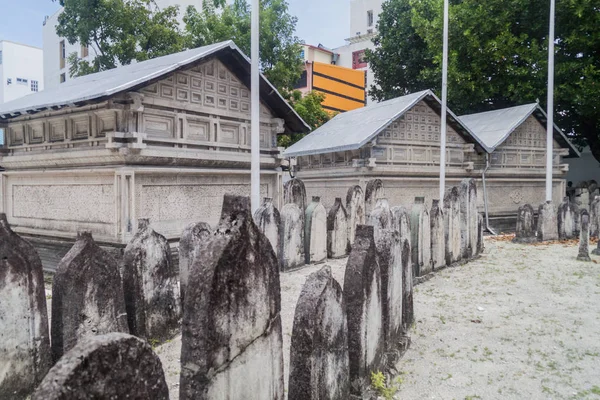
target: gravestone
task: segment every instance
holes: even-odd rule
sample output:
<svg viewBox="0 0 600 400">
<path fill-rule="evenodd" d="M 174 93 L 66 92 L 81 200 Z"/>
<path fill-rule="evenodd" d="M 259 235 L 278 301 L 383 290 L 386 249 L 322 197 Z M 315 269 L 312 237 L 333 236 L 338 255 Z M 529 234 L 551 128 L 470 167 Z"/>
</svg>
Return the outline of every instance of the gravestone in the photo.
<svg viewBox="0 0 600 400">
<path fill-rule="evenodd" d="M 470 178 L 469 181 L 469 233 L 470 237 L 469 242 L 471 249 L 469 255 L 471 257 L 477 254 L 478 229 L 478 220 L 477 195 L 477 186 L 474 178 Z"/>
<path fill-rule="evenodd" d="M 264 235 L 268 238 L 270 243 L 278 258 L 279 258 L 280 247 L 279 243 L 280 237 L 280 233 L 279 231 L 281 223 L 281 219 L 280 214 L 276 207 L 274 206 L 272 198 L 264 198 L 262 205 L 256 211 L 254 215 L 254 221 Z"/>
<path fill-rule="evenodd" d="M 412 325 L 414 321 L 413 287 L 413 278 L 410 250 L 410 246 L 407 239 L 402 244 L 402 279 L 404 286 L 402 296 L 402 323 L 405 336 Z"/>
<path fill-rule="evenodd" d="M 281 212 L 281 223 L 280 232 L 281 238 L 279 243 L 281 248 L 280 254 L 281 270 L 286 271 L 305 265 L 304 223 L 303 211 L 294 203 L 288 203 L 283 206 Z"/>
<path fill-rule="evenodd" d="M 478 213 L 478 232 L 477 251 L 477 255 L 481 254 L 483 252 L 484 248 L 484 220 L 482 215 Z"/>
<path fill-rule="evenodd" d="M 595 196 L 590 206 L 590 237 L 599 237 L 599 229 L 600 225 L 599 221 L 600 215 L 600 196 Z"/>
<path fill-rule="evenodd" d="M 539 206 L 538 213 L 538 219 L 536 231 L 537 231 L 537 237 L 539 241 L 550 241 L 558 239 L 558 232 L 557 213 L 555 207 L 551 201 L 547 201 Z"/>
<path fill-rule="evenodd" d="M 322 204 L 319 197 L 313 196 L 312 201 L 307 207 L 305 213 L 305 230 L 304 234 L 305 248 L 305 260 L 306 264 L 325 262 L 327 255 L 327 214 L 326 210 Z"/>
<path fill-rule="evenodd" d="M 525 204 L 518 209 L 516 232 L 513 242 L 518 243 L 532 243 L 537 241 L 535 226 L 534 221 L 534 211 L 533 207 L 529 204 Z"/>
<path fill-rule="evenodd" d="M 148 343 L 134 336 L 122 333 L 109 333 L 102 335 L 84 338 L 75 347 L 65 354 L 49 372 L 33 395 L 33 400 L 109 399 L 146 399 L 169 400 L 169 393 L 161 362 Z"/>
<path fill-rule="evenodd" d="M 387 350 L 392 351 L 397 350 L 400 339 L 403 333 L 402 320 L 403 287 L 402 272 L 402 247 L 398 231 L 384 230 L 376 240 L 377 258 L 381 274 L 381 284 L 384 334 Z"/>
<path fill-rule="evenodd" d="M 576 209 L 575 205 L 570 201 L 568 197 L 565 197 L 562 203 L 559 205 L 557 217 L 558 231 L 558 235 L 559 239 L 563 240 L 567 239 L 571 239 L 577 236 L 576 229 L 577 231 L 576 224 L 577 226 L 576 220 L 577 216 Z"/>
<path fill-rule="evenodd" d="M 457 187 L 453 187 L 446 192 L 444 199 L 445 236 L 446 260 L 446 264 L 449 265 L 459 261 L 462 257 L 461 250 L 461 234 L 459 193 Z"/>
<path fill-rule="evenodd" d="M 411 219 L 409 211 L 404 207 L 400 206 L 396 206 L 391 209 L 392 217 L 392 230 L 397 230 L 399 233 L 401 242 L 408 240 L 410 247 L 411 243 L 411 239 L 412 235 L 411 231 Z"/>
<path fill-rule="evenodd" d="M 345 272 L 343 291 L 347 309 L 349 354 L 351 391 L 355 394 L 360 395 L 362 390 L 360 386 L 361 378 L 369 378 L 371 373 L 380 370 L 384 348 L 384 336 L 381 284 L 380 269 L 377 260 L 377 253 L 374 241 L 374 226 L 360 225 L 357 228 L 354 245 L 350 254 Z"/>
<path fill-rule="evenodd" d="M 325 265 L 322 269 L 309 275 L 304 285 L 296 306 L 291 340 L 290 359 L 290 369 L 288 395 L 288 400 L 347 399 L 350 391 L 349 376 L 348 333 L 346 311 L 342 289 L 339 284 L 332 276 L 330 267 Z"/>
<path fill-rule="evenodd" d="M 425 275 L 431 271 L 431 230 L 429 214 L 425 206 L 423 197 L 416 197 L 411 212 L 411 260 L 413 267 L 413 272 L 415 276 L 421 276 Z"/>
<path fill-rule="evenodd" d="M 367 182 L 365 193 L 365 215 L 369 215 L 373 210 L 376 206 L 377 201 L 379 198 L 384 196 L 384 190 L 383 183 L 381 179 L 374 179 Z"/>
<path fill-rule="evenodd" d="M 348 237 L 350 248 L 354 240 L 356 228 L 357 225 L 365 224 L 366 217 L 365 208 L 365 197 L 362 189 L 358 184 L 349 188 L 346 197 L 346 210 L 348 214 L 348 226 L 349 230 Z"/>
<path fill-rule="evenodd" d="M 212 235 L 212 231 L 209 225 L 203 222 L 191 223 L 185 229 L 180 239 L 178 253 L 179 251 L 179 270 L 181 307 L 182 307 L 185 299 L 185 292 L 187 288 L 189 277 L 189 272 L 193 263 L 195 255 L 195 250 L 199 242 L 203 240 L 208 236 Z"/>
<path fill-rule="evenodd" d="M 469 192 L 469 183 L 470 179 L 466 178 L 461 181 L 459 188 L 460 221 L 461 243 L 461 254 L 462 258 L 467 259 L 471 258 L 472 253 L 471 236 L 470 230 L 471 228 L 471 212 Z"/>
<path fill-rule="evenodd" d="M 53 281 L 52 292 L 51 344 L 53 357 L 56 362 L 66 352 L 75 346 L 78 341 L 85 337 L 105 334 L 112 332 L 128 332 L 122 282 L 117 263 L 113 257 L 95 243 L 90 232 L 85 231 L 78 233 L 75 244 L 59 263 Z"/>
<path fill-rule="evenodd" d="M 374 226 L 374 231 L 375 239 L 376 241 L 381 231 L 392 228 L 392 216 L 388 200 L 384 198 L 379 198 L 377 202 L 375 207 L 368 216 L 367 220 L 367 224 Z"/>
<path fill-rule="evenodd" d="M 253 222 L 249 198 L 226 195 L 224 198 L 221 219 L 212 236 L 199 243 L 194 264 L 192 268 L 184 305 L 182 336 L 180 390 L 180 400 L 203 399 L 238 399 L 247 398 L 249 393 L 255 399 L 284 399 L 280 288 L 278 261 L 267 239 Z"/>
<path fill-rule="evenodd" d="M 439 269 L 446 265 L 445 256 L 445 238 L 444 215 L 442 209 L 439 205 L 439 200 L 433 200 L 430 215 L 431 252 L 431 262 L 433 270 Z"/>
<path fill-rule="evenodd" d="M 307 204 L 306 191 L 305 186 L 302 180 L 295 178 L 290 180 L 284 184 L 284 204 L 294 203 L 304 212 L 306 208 Z M 302 218 L 305 216 L 302 214 Z"/>
<path fill-rule="evenodd" d="M 575 199 L 575 203 L 578 209 L 584 209 L 588 210 L 589 209 L 590 201 L 590 194 L 587 187 L 581 187 L 583 188 L 576 189 Z"/>
<path fill-rule="evenodd" d="M 0 256 L 2 260 L 0 267 L 0 399 L 24 399 L 30 394 L 47 372 L 51 365 L 51 359 L 48 320 L 42 265 L 39 257 L 33 246 L 12 231 L 7 221 L 6 214 L 0 213 Z"/>
<path fill-rule="evenodd" d="M 125 249 L 122 261 L 123 287 L 129 332 L 133 335 L 162 342 L 172 337 L 178 332 L 181 313 L 179 290 L 177 279 L 177 273 L 172 263 L 170 247 L 165 237 L 155 232 L 151 227 L 148 219 L 140 219 L 137 232 Z"/>
<path fill-rule="evenodd" d="M 341 198 L 336 198 L 335 202 L 332 208 L 329 210 L 327 218 L 327 256 L 330 258 L 337 258 L 346 257 L 348 248 L 349 248 L 348 241 L 348 215 L 341 202 Z"/>
<path fill-rule="evenodd" d="M 588 211 L 583 208 L 580 212 L 580 226 L 581 228 L 579 240 L 579 250 L 577 258 L 578 261 L 592 261 L 589 255 L 589 230 L 590 220 Z"/>
</svg>

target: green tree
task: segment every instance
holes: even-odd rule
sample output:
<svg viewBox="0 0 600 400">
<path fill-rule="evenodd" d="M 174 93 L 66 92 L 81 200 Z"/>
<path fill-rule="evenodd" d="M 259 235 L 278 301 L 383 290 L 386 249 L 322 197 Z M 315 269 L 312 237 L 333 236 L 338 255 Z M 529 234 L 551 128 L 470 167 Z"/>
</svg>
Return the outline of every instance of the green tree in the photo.
<svg viewBox="0 0 600 400">
<path fill-rule="evenodd" d="M 65 38 L 72 44 L 77 42 L 89 47 L 93 57 L 91 62 L 81 59 L 75 52 L 68 56 L 71 75 L 77 76 L 114 68 L 118 65 L 130 64 L 134 60 L 141 61 L 183 50 L 184 37 L 178 26 L 177 17 L 179 7 L 167 7 L 160 10 L 152 0 L 58 0 L 65 10 L 59 16 L 56 31 L 59 36 Z"/>
<path fill-rule="evenodd" d="M 549 2 L 545 0 L 450 0 L 448 93 L 450 107 L 459 114 L 483 111 L 511 106 L 539 100 L 544 107 L 546 101 L 548 28 Z M 371 94 L 380 101 L 417 90 L 429 88 L 439 91 L 441 84 L 443 2 L 436 0 L 386 0 L 380 17 L 374 51 L 368 52 L 367 57 L 374 71 L 376 84 L 371 89 Z M 581 143 L 586 140 L 595 156 L 600 160 L 600 108 L 596 106 L 600 93 L 600 10 L 596 0 L 565 0 L 556 3 L 555 114 L 556 122 L 570 135 Z"/>
<path fill-rule="evenodd" d="M 295 35 L 295 30 L 297 18 L 289 14 L 287 1 L 283 0 L 260 0 L 260 66 L 261 70 L 275 87 L 287 97 L 294 85 L 298 80 L 302 71 L 302 60 L 300 56 L 300 41 Z M 251 10 L 246 0 L 235 0 L 230 4 L 223 0 L 204 0 L 202 10 L 198 11 L 194 6 L 188 7 L 184 20 L 187 32 L 187 42 L 190 47 L 202 46 L 230 39 L 234 41 L 245 54 L 250 55 L 251 37 Z"/>
<path fill-rule="evenodd" d="M 330 120 L 335 114 L 330 114 L 322 107 L 322 103 L 324 100 L 326 95 L 319 92 L 312 91 L 303 96 L 301 92 L 297 90 L 292 92 L 289 102 L 298 114 L 309 126 L 313 130 Z M 293 134 L 291 135 L 280 135 L 278 138 L 278 145 L 284 147 L 288 147 L 301 139 L 306 135 L 302 134 Z"/>
</svg>

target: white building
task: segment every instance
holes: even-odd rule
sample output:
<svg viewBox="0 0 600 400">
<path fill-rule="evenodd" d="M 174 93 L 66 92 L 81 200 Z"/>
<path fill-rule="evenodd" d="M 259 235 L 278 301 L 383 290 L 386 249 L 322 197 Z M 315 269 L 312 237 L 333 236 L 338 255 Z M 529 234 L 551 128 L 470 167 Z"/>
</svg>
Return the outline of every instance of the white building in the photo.
<svg viewBox="0 0 600 400">
<path fill-rule="evenodd" d="M 89 49 L 79 43 L 71 44 L 64 38 L 59 37 L 56 32 L 56 27 L 58 23 L 58 18 L 63 9 L 61 8 L 51 16 L 47 17 L 44 22 L 43 31 L 43 58 L 44 80 L 48 89 L 53 88 L 71 78 L 69 71 L 69 65 L 67 59 L 71 53 L 77 53 L 79 58 L 91 61 L 96 57 L 96 50 L 92 47 Z M 164 8 L 177 5 L 179 6 L 179 17 L 181 22 L 184 14 L 188 6 L 192 5 L 201 8 L 201 2 L 197 0 L 155 0 L 157 8 Z"/>
<path fill-rule="evenodd" d="M 352 0 L 350 7 L 350 36 L 346 40 L 347 44 L 333 50 L 340 55 L 336 65 L 350 68 L 367 71 L 367 91 L 374 81 L 374 74 L 364 59 L 365 50 L 375 48 L 371 39 L 375 36 L 378 19 L 382 9 L 383 0 Z M 367 97 L 367 104 L 373 101 L 368 95 Z"/>
<path fill-rule="evenodd" d="M 42 60 L 43 58 L 42 49 L 27 45 L 6 41 L 0 41 L 0 104 L 25 96 L 34 92 L 40 91 L 44 88 Z"/>
</svg>

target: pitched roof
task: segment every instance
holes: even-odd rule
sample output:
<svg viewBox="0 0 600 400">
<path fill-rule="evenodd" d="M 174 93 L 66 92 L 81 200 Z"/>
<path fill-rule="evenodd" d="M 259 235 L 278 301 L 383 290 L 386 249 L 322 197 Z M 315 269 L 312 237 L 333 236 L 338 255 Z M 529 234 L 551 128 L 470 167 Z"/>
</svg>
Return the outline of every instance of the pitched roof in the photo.
<svg viewBox="0 0 600 400">
<path fill-rule="evenodd" d="M 191 64 L 210 57 L 218 57 L 245 85 L 250 86 L 250 59 L 237 47 L 232 40 L 222 42 L 185 51 L 76 78 L 71 79 L 55 88 L 44 90 L 0 105 L 0 121 L 10 119 L 23 114 L 30 114 L 49 109 L 57 109 L 70 106 L 77 106 L 92 102 L 98 102 L 120 93 L 138 89 L 162 78 L 166 75 L 178 70 L 185 68 Z M 290 131 L 296 133 L 310 131 L 308 126 L 265 77 L 261 75 L 260 90 L 261 100 L 267 104 L 278 116 L 284 119 Z"/>
<path fill-rule="evenodd" d="M 459 119 L 470 128 L 473 133 L 489 148 L 493 151 L 505 141 L 510 135 L 516 129 L 532 115 L 542 124 L 545 125 L 547 121 L 547 115 L 537 102 L 524 105 L 485 112 L 460 116 Z M 561 146 L 569 149 L 569 157 L 579 157 L 579 153 L 567 138 L 559 127 L 555 123 L 554 128 L 554 137 Z"/>
<path fill-rule="evenodd" d="M 336 115 L 335 117 L 293 145 L 286 149 L 283 155 L 288 157 L 309 155 L 359 149 L 374 138 L 395 120 L 423 100 L 439 114 L 441 109 L 441 103 L 431 90 L 425 90 Z M 448 109 L 448 122 L 462 137 L 487 151 L 486 146 L 475 138 L 471 131 L 459 121 L 457 117 Z"/>
</svg>

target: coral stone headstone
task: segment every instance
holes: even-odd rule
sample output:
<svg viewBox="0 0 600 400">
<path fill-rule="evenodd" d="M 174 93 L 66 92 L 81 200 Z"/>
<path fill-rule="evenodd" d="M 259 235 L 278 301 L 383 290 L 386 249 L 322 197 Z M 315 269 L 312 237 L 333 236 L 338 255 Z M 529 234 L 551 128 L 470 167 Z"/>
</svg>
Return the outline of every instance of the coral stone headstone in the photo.
<svg viewBox="0 0 600 400">
<path fill-rule="evenodd" d="M 461 242 L 461 252 L 462 258 L 467 259 L 471 258 L 471 247 L 470 238 L 471 240 L 470 230 L 471 226 L 470 221 L 470 213 L 471 211 L 469 201 L 469 179 L 463 179 L 460 184 L 459 189 L 460 222 Z"/>
<path fill-rule="evenodd" d="M 444 218 L 443 211 L 439 205 L 439 200 L 433 200 L 430 215 L 431 252 L 432 270 L 436 270 L 446 265 L 445 258 L 445 247 Z"/>
<path fill-rule="evenodd" d="M 600 215 L 600 196 L 595 196 L 590 206 L 590 237 L 598 237 L 599 229 L 600 225 L 599 221 Z"/>
<path fill-rule="evenodd" d="M 254 214 L 254 221 L 261 231 L 269 240 L 276 254 L 279 258 L 280 247 L 279 243 L 280 239 L 280 232 L 279 232 L 281 221 L 280 213 L 274 205 L 272 198 L 264 198 L 262 205 L 258 208 Z"/>
<path fill-rule="evenodd" d="M 582 261 L 591 261 L 589 254 L 589 229 L 590 221 L 589 214 L 587 210 L 583 209 L 580 213 L 580 224 L 581 228 L 579 242 L 579 250 L 577 260 Z"/>
<path fill-rule="evenodd" d="M 289 203 L 284 205 L 281 211 L 280 242 L 280 257 L 281 269 L 285 271 L 305 265 L 304 221 L 303 211 L 294 203 Z"/>
<path fill-rule="evenodd" d="M 402 305 L 402 324 L 404 333 L 406 333 L 414 321 L 413 287 L 413 280 L 410 250 L 410 246 L 407 239 L 402 244 L 402 280 L 404 285 L 402 294 L 403 298 Z"/>
<path fill-rule="evenodd" d="M 518 209 L 516 232 L 513 242 L 518 243 L 532 243 L 537 241 L 535 226 L 534 221 L 534 211 L 533 207 L 529 204 L 525 204 Z"/>
<path fill-rule="evenodd" d="M 51 342 L 53 357 L 56 362 L 66 352 L 75 346 L 82 338 L 114 332 L 128 332 L 127 317 L 124 300 L 122 283 L 117 262 L 111 255 L 97 245 L 93 239 L 91 232 L 79 232 L 75 244 L 59 263 L 53 280 L 52 297 Z"/>
<path fill-rule="evenodd" d="M 377 201 L 379 198 L 384 196 L 384 190 L 383 183 L 381 179 L 374 179 L 367 182 L 365 192 L 365 215 L 369 215 L 373 210 L 376 206 Z"/>
<path fill-rule="evenodd" d="M 537 237 L 539 241 L 549 241 L 558 239 L 558 234 L 557 213 L 555 208 L 552 202 L 548 201 L 539 206 L 538 214 L 537 233 Z"/>
<path fill-rule="evenodd" d="M 362 189 L 358 184 L 349 188 L 346 197 L 346 210 L 348 214 L 348 227 L 349 231 L 348 236 L 350 248 L 354 240 L 356 227 L 356 226 L 364 224 L 366 219 L 365 206 L 365 197 Z"/>
<path fill-rule="evenodd" d="M 186 227 L 180 239 L 178 253 L 179 251 L 179 269 L 181 306 L 183 307 L 184 300 L 189 278 L 189 273 L 195 257 L 195 250 L 199 242 L 203 240 L 207 236 L 212 235 L 211 227 L 206 223 L 202 222 L 190 224 Z"/>
<path fill-rule="evenodd" d="M 414 276 L 421 276 L 425 275 L 431 271 L 431 230 L 429 214 L 425 206 L 423 197 L 416 198 L 411 211 L 411 261 L 413 265 Z"/>
<path fill-rule="evenodd" d="M 460 260 L 462 256 L 461 249 L 461 233 L 460 212 L 459 193 L 457 187 L 453 187 L 445 193 L 444 202 L 445 233 L 446 253 L 446 262 L 448 266 Z"/>
<path fill-rule="evenodd" d="M 367 220 L 367 224 L 374 226 L 374 231 L 375 239 L 376 241 L 380 234 L 383 230 L 392 229 L 392 216 L 388 200 L 384 198 L 379 198 L 377 201 L 376 206 L 371 212 L 368 216 Z"/>
<path fill-rule="evenodd" d="M 350 380 L 353 394 L 359 394 L 362 390 L 359 384 L 362 378 L 369 377 L 371 372 L 379 370 L 384 349 L 384 328 L 382 324 L 383 311 L 382 306 L 381 279 L 380 270 L 377 260 L 377 253 L 374 241 L 374 227 L 365 225 L 358 225 L 354 245 L 350 254 L 345 272 L 343 291 L 347 308 L 348 330 L 348 339 L 350 366 Z"/>
<path fill-rule="evenodd" d="M 342 289 L 339 284 L 332 276 L 330 267 L 325 265 L 322 269 L 309 275 L 304 285 L 296 306 L 291 340 L 290 361 L 290 373 L 288 395 L 288 400 L 347 399 L 350 391 L 349 376 L 348 331 L 347 326 L 346 307 L 344 302 Z"/>
<path fill-rule="evenodd" d="M 262 399 L 284 399 L 280 288 L 278 261 L 266 237 L 253 222 L 249 198 L 225 195 L 220 222 L 213 234 L 199 244 L 191 274 L 184 305 L 182 336 L 180 390 L 180 400 L 237 399 L 251 398 Z"/>
<path fill-rule="evenodd" d="M 396 206 L 391 208 L 392 218 L 392 229 L 399 232 L 401 241 L 407 240 L 412 249 L 411 242 L 412 235 L 411 222 L 411 216 L 409 212 L 405 207 L 400 206 Z"/>
<path fill-rule="evenodd" d="M 339 258 L 347 256 L 348 244 L 348 216 L 346 211 L 341 202 L 341 198 L 336 198 L 335 202 L 332 208 L 329 210 L 327 218 L 327 254 L 329 258 Z"/>
<path fill-rule="evenodd" d="M 7 221 L 6 216 L 3 212 L 0 216 L 0 304 L 0 399 L 22 399 L 27 397 L 46 374 L 51 365 L 51 359 L 47 311 L 42 266 L 40 259 L 33 246 L 12 231 Z"/>
<path fill-rule="evenodd" d="M 168 400 L 169 394 L 161 362 L 148 343 L 134 336 L 122 333 L 110 333 L 83 339 L 72 349 L 64 355 L 50 371 L 33 395 L 33 400 L 109 399 L 122 399 L 143 400 L 147 399 Z"/>
<path fill-rule="evenodd" d="M 481 254 L 483 252 L 484 248 L 484 222 L 482 214 L 478 214 L 478 231 L 477 250 L 477 254 Z"/>
<path fill-rule="evenodd" d="M 576 219 L 578 216 L 576 212 L 576 208 L 574 204 L 570 201 L 568 197 L 565 197 L 563 201 L 558 208 L 557 220 L 558 226 L 558 233 L 559 239 L 563 240 L 567 239 L 571 239 L 577 236 L 577 224 Z"/>
<path fill-rule="evenodd" d="M 138 337 L 161 341 L 169 339 L 178 332 L 181 313 L 179 290 L 176 272 L 171 259 L 171 253 L 169 245 L 165 237 L 155 232 L 151 227 L 148 219 L 140 219 L 138 229 L 136 233 L 126 248 L 122 260 L 123 286 L 125 305 L 130 333 Z"/>
<path fill-rule="evenodd" d="M 294 203 L 304 212 L 306 208 L 307 204 L 307 199 L 305 186 L 302 180 L 295 178 L 290 180 L 284 184 L 284 204 Z M 304 217 L 304 215 L 301 216 Z"/>
<path fill-rule="evenodd" d="M 325 262 L 327 255 L 327 212 L 320 200 L 321 197 L 313 196 L 312 201 L 307 207 L 305 213 L 305 230 L 304 234 L 305 246 L 305 259 L 306 264 Z"/>
<path fill-rule="evenodd" d="M 477 186 L 474 178 L 469 178 L 469 194 L 468 198 L 469 204 L 469 243 L 471 247 L 469 254 L 469 258 L 473 256 L 477 253 L 478 229 L 478 220 L 477 197 Z"/>
</svg>

